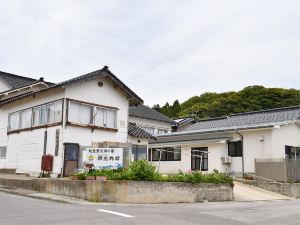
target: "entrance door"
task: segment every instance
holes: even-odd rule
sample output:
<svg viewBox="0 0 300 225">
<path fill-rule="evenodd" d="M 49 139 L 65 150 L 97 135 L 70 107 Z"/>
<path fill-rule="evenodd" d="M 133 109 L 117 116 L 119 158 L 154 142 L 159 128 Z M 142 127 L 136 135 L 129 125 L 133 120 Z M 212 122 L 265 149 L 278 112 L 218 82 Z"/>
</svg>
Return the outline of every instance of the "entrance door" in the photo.
<svg viewBox="0 0 300 225">
<path fill-rule="evenodd" d="M 192 170 L 207 171 L 208 169 L 208 153 L 204 153 L 208 151 L 208 148 L 206 147 L 199 147 L 197 148 L 192 148 L 191 151 L 191 170 Z M 200 170 L 200 166 L 201 166 L 201 170 Z M 201 160 L 202 157 L 202 162 Z"/>
<path fill-rule="evenodd" d="M 64 158 L 64 176 L 70 176 L 73 171 L 78 168 L 79 149 L 79 144 L 73 143 L 65 143 Z"/>
</svg>

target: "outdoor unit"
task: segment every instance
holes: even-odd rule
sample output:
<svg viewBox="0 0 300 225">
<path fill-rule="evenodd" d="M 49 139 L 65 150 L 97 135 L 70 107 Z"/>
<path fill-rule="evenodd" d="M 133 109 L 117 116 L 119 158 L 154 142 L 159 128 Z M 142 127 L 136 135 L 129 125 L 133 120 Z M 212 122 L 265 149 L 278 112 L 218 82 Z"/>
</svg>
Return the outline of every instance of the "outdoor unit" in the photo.
<svg viewBox="0 0 300 225">
<path fill-rule="evenodd" d="M 220 159 L 222 159 L 222 163 L 225 164 L 231 164 L 232 160 L 233 159 L 229 156 L 225 156 Z"/>
</svg>

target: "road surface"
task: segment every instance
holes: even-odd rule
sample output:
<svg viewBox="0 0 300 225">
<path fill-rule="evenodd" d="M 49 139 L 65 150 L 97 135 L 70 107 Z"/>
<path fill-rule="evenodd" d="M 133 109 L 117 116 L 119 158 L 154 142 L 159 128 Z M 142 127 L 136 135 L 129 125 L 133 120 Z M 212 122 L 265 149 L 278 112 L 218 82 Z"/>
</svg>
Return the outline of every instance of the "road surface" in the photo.
<svg viewBox="0 0 300 225">
<path fill-rule="evenodd" d="M 287 200 L 265 201 L 243 202 L 233 202 L 185 204 L 170 204 L 136 205 L 114 204 L 73 204 L 42 200 L 8 194 L 0 192 L 0 225 L 52 225 L 56 224 L 61 225 L 97 225 L 101 224 L 106 225 L 117 225 L 121 224 L 140 225 L 153 225 L 157 224 L 172 225 L 213 224 L 213 225 L 256 224 L 268 225 L 269 224 L 292 225 L 300 224 L 300 200 Z"/>
</svg>

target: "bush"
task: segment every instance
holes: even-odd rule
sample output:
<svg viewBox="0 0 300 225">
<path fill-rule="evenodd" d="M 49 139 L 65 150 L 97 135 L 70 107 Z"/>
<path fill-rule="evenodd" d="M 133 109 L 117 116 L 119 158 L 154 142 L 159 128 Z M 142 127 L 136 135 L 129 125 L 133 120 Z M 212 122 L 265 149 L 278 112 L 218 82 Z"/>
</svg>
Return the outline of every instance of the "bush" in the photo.
<svg viewBox="0 0 300 225">
<path fill-rule="evenodd" d="M 156 171 L 156 166 L 152 164 L 145 160 L 138 160 L 140 161 L 133 162 L 130 167 L 128 171 L 128 177 L 130 180 L 134 180 L 147 181 L 159 180 L 161 176 Z"/>
<path fill-rule="evenodd" d="M 113 169 L 79 169 L 75 171 L 72 175 L 78 176 L 78 180 L 85 180 L 86 176 L 106 176 L 110 180 L 125 180 L 148 181 L 156 181 L 173 182 L 177 182 L 194 183 L 192 184 L 200 183 L 204 183 L 227 184 L 225 183 L 233 184 L 233 178 L 227 174 L 221 173 L 215 169 L 213 173 L 205 174 L 198 172 L 182 173 L 184 172 L 179 171 L 179 173 L 165 176 L 163 176 L 156 171 L 156 166 L 145 160 L 141 160 L 132 163 L 128 170 L 123 169 L 125 168 Z"/>
</svg>

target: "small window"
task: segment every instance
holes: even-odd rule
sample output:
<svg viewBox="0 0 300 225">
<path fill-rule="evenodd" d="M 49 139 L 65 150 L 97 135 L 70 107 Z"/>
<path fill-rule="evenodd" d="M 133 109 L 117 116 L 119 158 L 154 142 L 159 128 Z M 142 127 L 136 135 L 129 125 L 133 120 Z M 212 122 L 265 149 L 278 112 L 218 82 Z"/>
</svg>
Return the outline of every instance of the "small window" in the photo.
<svg viewBox="0 0 300 225">
<path fill-rule="evenodd" d="M 6 146 L 1 146 L 0 149 L 0 158 L 6 158 L 6 154 L 7 148 Z"/>
<path fill-rule="evenodd" d="M 285 157 L 288 159 L 300 159 L 300 147 L 290 146 L 286 145 L 285 148 Z"/>
<path fill-rule="evenodd" d="M 235 157 L 242 157 L 242 141 L 239 141 L 235 142 L 228 142 L 228 156 Z"/>
</svg>

